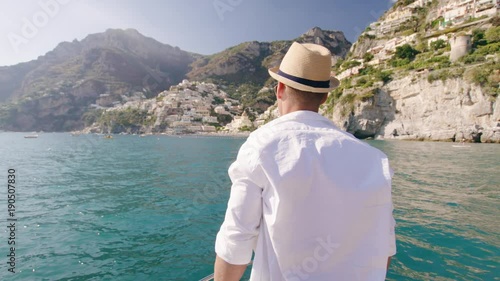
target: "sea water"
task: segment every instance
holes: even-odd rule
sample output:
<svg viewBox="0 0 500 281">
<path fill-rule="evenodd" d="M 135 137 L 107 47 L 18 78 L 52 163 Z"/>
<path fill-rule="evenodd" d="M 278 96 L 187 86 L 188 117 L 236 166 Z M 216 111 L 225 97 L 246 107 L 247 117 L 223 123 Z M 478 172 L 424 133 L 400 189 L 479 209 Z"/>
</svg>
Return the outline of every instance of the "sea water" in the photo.
<svg viewBox="0 0 500 281">
<path fill-rule="evenodd" d="M 0 280 L 198 280 L 213 272 L 215 236 L 223 219 L 230 188 L 227 171 L 244 139 L 238 138 L 182 136 L 116 136 L 109 140 L 97 135 L 42 134 L 36 139 L 25 139 L 21 133 L 0 133 L 0 219 Z M 397 253 L 391 264 L 388 280 L 499 280 L 500 246 L 500 145 L 471 144 L 467 147 L 453 147 L 451 143 L 384 141 L 371 141 L 370 144 L 382 150 L 388 155 L 395 174 L 393 184 L 394 215 L 397 222 Z M 11 273 L 8 255 L 12 255 L 8 239 L 12 234 L 7 218 L 15 218 L 15 274 Z M 15 175 L 15 210 L 12 217 L 8 209 L 8 169 Z"/>
</svg>

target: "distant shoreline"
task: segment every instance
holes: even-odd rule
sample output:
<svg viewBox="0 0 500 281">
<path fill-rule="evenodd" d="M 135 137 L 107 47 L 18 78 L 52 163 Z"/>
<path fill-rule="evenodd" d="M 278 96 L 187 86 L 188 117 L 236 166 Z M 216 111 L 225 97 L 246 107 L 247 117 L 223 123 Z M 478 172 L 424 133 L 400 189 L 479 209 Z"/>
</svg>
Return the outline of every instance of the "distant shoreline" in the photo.
<svg viewBox="0 0 500 281">
<path fill-rule="evenodd" d="M 218 136 L 241 137 L 247 137 L 252 133 L 248 131 L 244 132 L 206 132 L 186 133 L 182 134 L 168 133 L 153 133 L 139 134 L 123 133 L 125 132 L 119 133 L 90 133 L 78 131 L 66 131 L 56 132 L 34 131 L 12 131 L 0 130 L 0 133 L 8 133 L 31 134 L 68 134 L 77 136 L 78 135 L 110 135 L 117 136 L 121 135 L 140 136 L 144 136 L 142 137 L 149 136 Z"/>
<path fill-rule="evenodd" d="M 41 135 L 45 133 L 49 134 L 53 133 L 70 134 L 75 136 L 86 135 L 96 135 L 103 136 L 107 135 L 118 136 L 122 135 L 125 136 L 150 137 L 152 136 L 187 137 L 220 137 L 243 138 L 247 138 L 251 132 L 201 132 L 185 134 L 159 133 L 138 134 L 120 133 L 111 134 L 99 133 L 84 133 L 76 131 L 77 132 L 47 132 L 39 131 L 41 132 L 32 131 L 28 132 L 14 131 L 1 131 L 0 129 L 0 133 L 8 133 L 41 134 Z M 406 136 L 397 136 L 399 137 L 387 138 L 367 138 L 362 140 L 394 141 L 421 142 L 431 142 L 454 143 L 462 143 L 459 141 L 454 141 L 450 139 L 442 140 L 433 140 L 431 139 Z M 474 142 L 466 139 L 464 143 L 489 144 L 500 144 L 500 142 Z"/>
</svg>

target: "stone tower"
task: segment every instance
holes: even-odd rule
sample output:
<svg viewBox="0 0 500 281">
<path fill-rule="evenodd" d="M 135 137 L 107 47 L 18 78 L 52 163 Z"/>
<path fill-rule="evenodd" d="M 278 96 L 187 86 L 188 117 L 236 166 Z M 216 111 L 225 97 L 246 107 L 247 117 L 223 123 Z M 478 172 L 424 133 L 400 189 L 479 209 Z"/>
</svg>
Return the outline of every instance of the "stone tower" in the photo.
<svg viewBox="0 0 500 281">
<path fill-rule="evenodd" d="M 472 43 L 471 36 L 469 35 L 458 35 L 460 36 L 455 36 L 451 38 L 449 42 L 451 47 L 450 60 L 452 62 L 454 62 L 461 58 L 469 53 L 472 47 Z"/>
</svg>

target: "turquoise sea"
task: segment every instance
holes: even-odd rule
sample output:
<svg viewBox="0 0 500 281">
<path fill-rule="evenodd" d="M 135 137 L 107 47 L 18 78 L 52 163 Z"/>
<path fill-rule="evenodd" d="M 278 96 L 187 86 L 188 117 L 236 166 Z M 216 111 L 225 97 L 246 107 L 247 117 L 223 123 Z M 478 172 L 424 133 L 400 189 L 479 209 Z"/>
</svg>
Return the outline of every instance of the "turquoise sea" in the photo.
<svg viewBox="0 0 500 281">
<path fill-rule="evenodd" d="M 223 218 L 230 187 L 227 170 L 244 138 L 151 136 L 114 136 L 113 140 L 94 135 L 73 137 L 66 133 L 42 134 L 36 139 L 25 139 L 23 133 L 0 133 L 0 230 L 0 280 L 198 280 L 212 272 L 214 256 L 214 239 Z M 500 145 L 472 144 L 468 147 L 453 147 L 451 143 L 436 143 L 389 141 L 368 142 L 387 153 L 395 173 L 393 185 L 398 252 L 391 265 L 388 280 L 500 280 Z M 16 275 L 8 272 L 8 230 L 7 191 L 8 169 L 15 169 L 16 211 Z"/>
</svg>

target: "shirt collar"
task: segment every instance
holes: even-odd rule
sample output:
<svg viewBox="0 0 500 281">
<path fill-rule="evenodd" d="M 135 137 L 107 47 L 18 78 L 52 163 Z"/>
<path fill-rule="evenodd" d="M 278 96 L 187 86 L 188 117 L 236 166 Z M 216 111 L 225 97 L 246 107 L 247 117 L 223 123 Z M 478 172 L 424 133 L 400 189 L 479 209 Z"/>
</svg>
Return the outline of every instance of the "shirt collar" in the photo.
<svg viewBox="0 0 500 281">
<path fill-rule="evenodd" d="M 285 121 L 290 120 L 328 120 L 328 119 L 316 112 L 305 110 L 298 110 L 300 111 L 295 111 L 284 115 L 278 118 L 276 119 Z"/>
<path fill-rule="evenodd" d="M 268 123 L 269 125 L 274 124 L 276 124 L 288 121 L 295 120 L 299 121 L 302 120 L 314 120 L 326 122 L 329 124 L 334 125 L 332 121 L 329 119 L 316 112 L 305 110 L 298 110 L 300 111 L 295 111 L 284 115 Z"/>
</svg>

